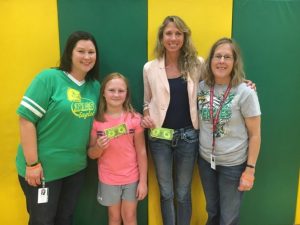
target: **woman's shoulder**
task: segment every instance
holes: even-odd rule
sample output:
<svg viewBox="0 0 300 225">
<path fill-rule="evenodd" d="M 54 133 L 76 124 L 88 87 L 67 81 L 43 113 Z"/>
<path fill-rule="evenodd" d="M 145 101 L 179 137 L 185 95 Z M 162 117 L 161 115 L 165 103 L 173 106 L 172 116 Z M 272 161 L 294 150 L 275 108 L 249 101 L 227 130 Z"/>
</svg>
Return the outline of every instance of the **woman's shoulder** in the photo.
<svg viewBox="0 0 300 225">
<path fill-rule="evenodd" d="M 145 63 L 144 68 L 144 70 L 146 70 L 154 66 L 157 66 L 160 62 L 162 59 L 156 59 L 158 58 L 151 60 Z"/>
<path fill-rule="evenodd" d="M 257 92 L 249 86 L 246 86 L 248 85 L 244 82 L 243 82 L 239 84 L 238 84 L 236 88 L 238 92 L 248 93 L 248 94 Z"/>
<path fill-rule="evenodd" d="M 97 90 L 101 90 L 100 89 L 101 86 L 99 81 L 97 80 L 91 80 L 89 81 L 92 87 Z"/>
<path fill-rule="evenodd" d="M 255 90 L 248 86 L 247 85 L 245 82 L 241 82 L 243 83 L 238 84 L 236 88 L 236 93 L 242 97 L 243 99 L 244 97 L 247 98 L 248 96 L 252 96 L 256 95 L 256 90 Z"/>
<path fill-rule="evenodd" d="M 48 85 L 52 84 L 56 82 L 61 78 L 59 78 L 62 74 L 63 76 L 63 71 L 62 71 L 58 69 L 52 68 L 50 69 L 45 69 L 38 73 L 34 79 L 33 78 L 33 82 L 44 83 Z"/>
<path fill-rule="evenodd" d="M 53 75 L 61 74 L 64 72 L 60 70 L 55 68 L 47 68 L 49 69 L 45 69 L 41 71 L 41 72 L 37 74 L 37 77 L 42 78 L 48 78 L 48 77 L 52 78 Z"/>
</svg>

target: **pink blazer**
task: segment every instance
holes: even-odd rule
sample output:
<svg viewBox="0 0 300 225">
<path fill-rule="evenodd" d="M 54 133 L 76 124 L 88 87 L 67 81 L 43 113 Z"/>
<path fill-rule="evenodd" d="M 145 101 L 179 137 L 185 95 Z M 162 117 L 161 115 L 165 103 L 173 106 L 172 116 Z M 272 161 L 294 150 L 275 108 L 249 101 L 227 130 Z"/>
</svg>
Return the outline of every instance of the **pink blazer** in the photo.
<svg viewBox="0 0 300 225">
<path fill-rule="evenodd" d="M 144 66 L 143 72 L 144 88 L 144 110 L 148 109 L 151 117 L 154 121 L 156 127 L 161 127 L 164 121 L 166 114 L 170 101 L 170 92 L 169 85 L 166 72 L 165 71 L 165 63 L 164 58 L 160 59 L 156 59 L 152 61 L 147 62 Z M 198 120 L 197 107 L 197 91 L 198 85 L 200 78 L 200 66 L 195 72 L 193 80 L 189 73 L 187 80 L 187 85 L 189 101 L 190 111 L 192 123 L 194 128 L 197 129 L 199 128 Z M 201 57 L 199 59 L 202 65 L 204 61 Z"/>
</svg>

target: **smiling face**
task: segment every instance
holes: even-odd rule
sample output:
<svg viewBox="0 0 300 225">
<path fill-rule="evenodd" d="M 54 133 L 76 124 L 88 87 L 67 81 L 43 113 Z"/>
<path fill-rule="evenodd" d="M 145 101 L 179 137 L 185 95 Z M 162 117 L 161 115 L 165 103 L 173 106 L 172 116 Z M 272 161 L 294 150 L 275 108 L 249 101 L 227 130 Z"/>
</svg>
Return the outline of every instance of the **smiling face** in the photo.
<svg viewBox="0 0 300 225">
<path fill-rule="evenodd" d="M 120 78 L 115 78 L 110 80 L 106 83 L 103 95 L 105 99 L 107 107 L 108 108 L 122 108 L 127 96 L 127 86 L 124 80 Z"/>
<path fill-rule="evenodd" d="M 165 28 L 163 32 L 163 34 L 162 41 L 164 46 L 167 53 L 179 53 L 179 52 L 183 45 L 184 41 L 184 33 L 179 30 L 176 26 L 174 22 L 169 22 L 167 26 Z"/>
<path fill-rule="evenodd" d="M 94 45 L 92 41 L 88 40 L 81 40 L 76 43 L 76 44 L 72 52 L 72 65 L 70 73 L 72 75 L 77 79 L 80 80 L 84 79 L 87 73 L 94 67 L 96 60 L 96 50 Z"/>
<path fill-rule="evenodd" d="M 213 57 L 211 61 L 211 69 L 214 76 L 215 82 L 215 83 L 220 84 L 229 84 L 229 83 L 231 79 L 231 74 L 233 69 L 234 61 L 233 53 L 231 45 L 227 43 L 219 45 L 216 49 L 214 53 L 212 57 Z"/>
</svg>

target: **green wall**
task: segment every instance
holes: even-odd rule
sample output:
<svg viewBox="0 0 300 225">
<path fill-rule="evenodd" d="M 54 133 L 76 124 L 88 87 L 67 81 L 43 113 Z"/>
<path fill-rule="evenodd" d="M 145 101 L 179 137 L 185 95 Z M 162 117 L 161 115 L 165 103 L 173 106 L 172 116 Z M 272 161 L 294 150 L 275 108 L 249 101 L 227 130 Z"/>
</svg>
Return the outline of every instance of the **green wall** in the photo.
<svg viewBox="0 0 300 225">
<path fill-rule="evenodd" d="M 294 224 L 297 193 L 298 177 L 300 161 L 299 141 L 300 113 L 300 69 L 299 65 L 300 41 L 300 1 L 295 0 L 283 1 L 257 0 L 234 0 L 233 35 L 240 45 L 245 59 L 247 76 L 256 83 L 262 111 L 262 140 L 261 153 L 257 165 L 255 188 L 250 192 L 245 194 L 245 199 L 242 210 L 242 225 L 289 225 Z"/>
<path fill-rule="evenodd" d="M 142 107 L 143 86 L 142 88 L 142 72 L 143 66 L 147 59 L 147 2 L 144 0 L 116 0 L 102 1 L 92 0 L 88 1 L 76 0 L 59 0 L 58 4 L 59 26 L 61 49 L 70 33 L 76 30 L 83 30 L 91 32 L 96 38 L 100 54 L 100 80 L 109 73 L 117 71 L 128 77 L 133 94 L 132 100 L 135 107 L 139 112 Z M 84 189 L 81 194 L 79 203 L 75 214 L 74 225 L 83 225 L 87 224 L 92 225 L 107 224 L 107 210 L 96 201 L 97 185 L 97 172 L 96 161 L 89 160 L 88 172 Z M 147 199 L 139 203 L 138 208 L 138 225 L 147 224 Z"/>
</svg>

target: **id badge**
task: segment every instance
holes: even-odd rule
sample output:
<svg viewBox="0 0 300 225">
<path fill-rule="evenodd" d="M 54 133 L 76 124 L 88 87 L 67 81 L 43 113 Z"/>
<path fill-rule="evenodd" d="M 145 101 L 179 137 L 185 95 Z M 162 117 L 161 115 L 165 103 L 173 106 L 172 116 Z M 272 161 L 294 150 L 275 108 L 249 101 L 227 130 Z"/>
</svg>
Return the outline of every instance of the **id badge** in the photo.
<svg viewBox="0 0 300 225">
<path fill-rule="evenodd" d="M 48 201 L 49 189 L 44 187 L 40 188 L 38 190 L 38 202 L 37 202 L 38 204 L 43 203 L 47 203 Z"/>
<path fill-rule="evenodd" d="M 215 170 L 216 168 L 215 155 L 211 154 L 211 168 Z"/>
</svg>

